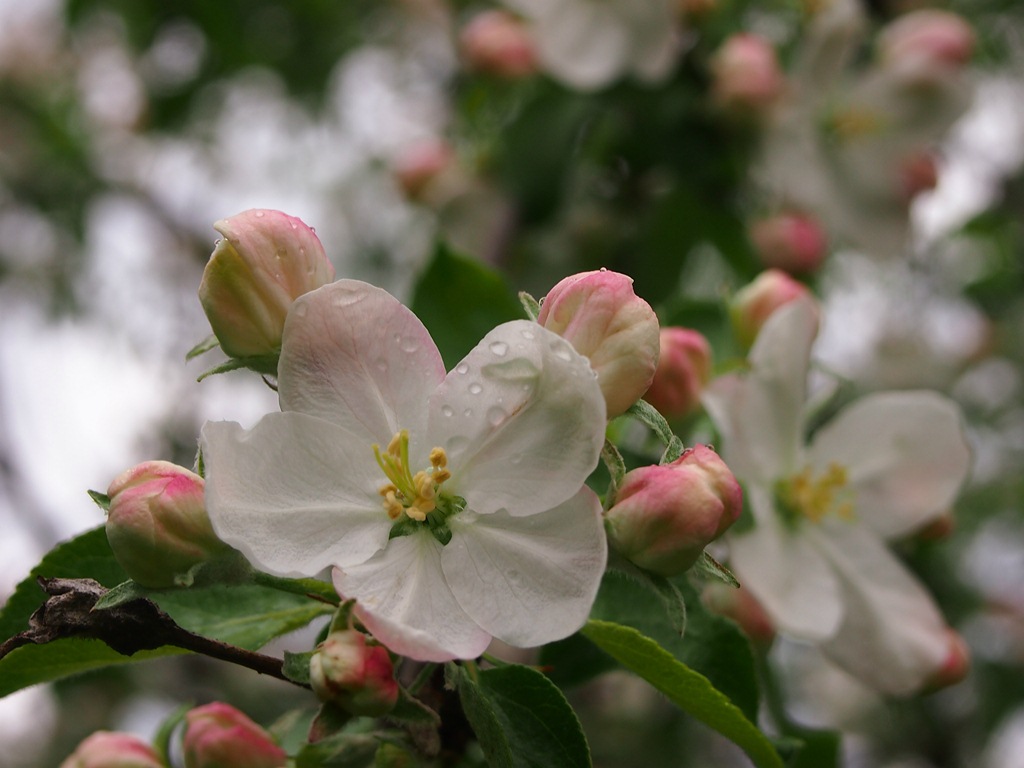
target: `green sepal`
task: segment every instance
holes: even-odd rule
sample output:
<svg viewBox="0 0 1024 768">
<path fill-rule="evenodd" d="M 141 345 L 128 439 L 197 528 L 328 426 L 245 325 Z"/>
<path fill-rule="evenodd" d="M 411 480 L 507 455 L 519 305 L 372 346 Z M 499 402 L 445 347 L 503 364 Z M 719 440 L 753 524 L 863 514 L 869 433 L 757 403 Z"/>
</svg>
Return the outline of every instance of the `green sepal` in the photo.
<svg viewBox="0 0 1024 768">
<path fill-rule="evenodd" d="M 678 459 L 685 452 L 685 447 L 681 440 L 673 432 L 668 422 L 660 412 L 647 402 L 641 399 L 628 408 L 626 413 L 639 421 L 652 430 L 658 438 L 666 447 L 660 461 L 662 465 L 670 463 Z"/>
<path fill-rule="evenodd" d="M 541 308 L 541 304 L 532 295 L 525 291 L 519 291 L 518 297 L 528 318 L 533 321 L 537 321 Z"/>
<path fill-rule="evenodd" d="M 344 631 L 352 629 L 352 614 L 356 601 L 353 597 L 341 603 L 333 616 L 328 629 L 328 634 L 335 632 Z"/>
<path fill-rule="evenodd" d="M 187 352 L 185 357 L 186 363 L 198 356 L 219 346 L 220 343 L 215 334 L 211 334 L 197 344 Z"/>
<path fill-rule="evenodd" d="M 704 550 L 692 568 L 692 572 L 696 575 L 708 578 L 712 578 L 723 582 L 734 588 L 740 588 L 740 582 L 732 572 L 727 567 L 720 563 Z"/>
<path fill-rule="evenodd" d="M 139 599 L 149 598 L 150 592 L 134 581 L 129 579 L 112 588 L 97 600 L 92 610 L 105 610 Z"/>
<path fill-rule="evenodd" d="M 87 493 L 94 503 L 106 512 L 109 512 L 111 502 L 111 498 L 106 494 L 92 490 L 88 490 Z"/>
<path fill-rule="evenodd" d="M 171 740 L 176 729 L 184 720 L 186 715 L 194 705 L 190 703 L 184 703 L 174 710 L 162 721 L 153 740 L 153 747 L 161 757 L 164 765 L 171 765 L 170 754 Z"/>
<path fill-rule="evenodd" d="M 279 355 L 256 356 L 243 358 L 232 358 L 204 372 L 197 379 L 198 383 L 210 376 L 224 373 L 240 369 L 248 369 L 266 375 L 276 375 Z"/>
<path fill-rule="evenodd" d="M 301 685 L 308 686 L 311 684 L 310 663 L 315 651 L 300 652 L 296 653 L 284 651 L 282 671 L 285 676 L 290 680 Z"/>
</svg>

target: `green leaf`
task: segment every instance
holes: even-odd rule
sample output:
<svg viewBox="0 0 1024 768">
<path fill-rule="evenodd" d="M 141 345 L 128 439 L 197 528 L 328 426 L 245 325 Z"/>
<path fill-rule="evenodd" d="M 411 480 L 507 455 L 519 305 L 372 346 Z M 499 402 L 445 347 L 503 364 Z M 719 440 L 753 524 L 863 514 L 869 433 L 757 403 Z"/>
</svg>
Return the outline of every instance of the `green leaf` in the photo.
<svg viewBox="0 0 1024 768">
<path fill-rule="evenodd" d="M 111 589 L 96 602 L 93 610 L 104 610 L 112 608 L 137 599 L 146 597 L 146 593 L 145 589 L 132 580 L 128 580 Z"/>
<path fill-rule="evenodd" d="M 585 768 L 591 765 L 590 752 L 580 724 L 574 712 L 557 687 L 541 673 L 531 668 L 519 665 L 481 671 L 474 677 L 463 666 L 458 669 L 457 682 L 460 699 L 466 715 L 492 768 Z"/>
<path fill-rule="evenodd" d="M 315 651 L 296 653 L 284 651 L 282 673 L 290 680 L 303 685 L 310 685 L 310 663 Z"/>
<path fill-rule="evenodd" d="M 374 736 L 368 734 L 343 732 L 304 746 L 296 757 L 295 764 L 297 768 L 368 768 L 373 765 L 379 742 Z"/>
<path fill-rule="evenodd" d="M 481 263 L 453 252 L 446 245 L 439 243 L 430 263 L 416 285 L 410 307 L 429 330 L 448 368 L 453 367 L 478 343 L 483 336 L 497 325 L 510 320 L 522 318 L 522 310 L 516 297 L 499 274 Z"/>
<path fill-rule="evenodd" d="M 766 736 L 723 694 L 714 687 L 709 680 L 676 659 L 653 640 L 634 629 L 609 622 L 590 620 L 581 631 L 591 641 L 626 667 L 650 683 L 684 711 L 720 733 L 743 749 L 758 768 L 783 768 L 782 760 Z"/>
<path fill-rule="evenodd" d="M 215 335 L 211 334 L 200 342 L 187 352 L 185 358 L 186 362 L 191 360 L 196 357 L 219 346 L 219 341 Z"/>
</svg>

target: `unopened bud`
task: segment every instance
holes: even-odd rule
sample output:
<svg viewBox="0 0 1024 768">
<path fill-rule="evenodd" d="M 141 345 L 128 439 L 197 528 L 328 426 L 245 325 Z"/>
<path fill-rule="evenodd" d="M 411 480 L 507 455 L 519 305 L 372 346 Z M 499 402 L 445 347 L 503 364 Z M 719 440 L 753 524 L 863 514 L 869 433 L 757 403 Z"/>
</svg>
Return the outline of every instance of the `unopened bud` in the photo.
<svg viewBox="0 0 1024 768">
<path fill-rule="evenodd" d="M 648 390 L 657 367 L 660 345 L 658 319 L 650 305 L 634 293 L 631 277 L 604 269 L 569 276 L 554 286 L 544 300 L 538 318 L 540 325 L 568 340 L 577 351 L 588 359 L 597 376 L 606 403 L 608 419 L 623 413 Z"/>
<path fill-rule="evenodd" d="M 744 587 L 734 587 L 719 581 L 713 581 L 706 585 L 701 595 L 702 601 L 711 611 L 734 621 L 747 636 L 755 648 L 764 651 L 770 647 L 776 635 L 775 625 L 758 600 Z"/>
<path fill-rule="evenodd" d="M 880 32 L 877 41 L 879 57 L 883 65 L 915 78 L 938 82 L 952 72 L 960 70 L 970 59 L 973 54 L 975 43 L 975 33 L 969 24 L 961 17 L 951 12 L 935 9 L 923 9 L 905 14 L 889 24 Z"/>
<path fill-rule="evenodd" d="M 908 154 L 900 163 L 898 179 L 900 196 L 903 201 L 909 203 L 919 194 L 934 189 L 938 182 L 939 169 L 935 153 L 925 150 Z"/>
<path fill-rule="evenodd" d="M 825 232 L 817 220 L 809 214 L 788 212 L 758 220 L 750 227 L 750 237 L 761 263 L 766 267 L 780 269 L 791 274 L 804 274 L 816 271 L 821 265 L 827 253 L 827 241 Z"/>
<path fill-rule="evenodd" d="M 737 337 L 744 346 L 750 347 L 770 315 L 780 307 L 796 299 L 809 294 L 807 287 L 779 269 L 770 269 L 761 273 L 756 279 L 736 293 L 729 305 L 730 318 Z"/>
<path fill-rule="evenodd" d="M 723 534 L 739 516 L 742 510 L 742 491 L 731 471 L 712 449 L 698 444 L 671 464 L 646 466 L 628 472 L 605 519 L 610 543 L 625 557 L 642 568 L 666 576 L 674 576 L 690 568 L 708 544 Z"/>
<path fill-rule="evenodd" d="M 111 484 L 107 493 L 110 503 L 106 525 L 106 534 L 115 558 L 133 580 L 146 587 L 164 588 L 187 583 L 188 572 L 194 567 L 231 550 L 215 536 L 205 509 L 203 479 L 189 470 L 165 461 L 150 461 L 136 466 L 119 475 Z"/>
<path fill-rule="evenodd" d="M 99 731 L 94 733 L 81 742 L 72 754 L 60 764 L 60 768 L 164 768 L 164 764 L 157 752 L 148 744 L 137 737 L 127 733 Z"/>
<path fill-rule="evenodd" d="M 968 674 L 970 667 L 970 651 L 964 639 L 953 629 L 947 628 L 946 632 L 947 640 L 947 653 L 941 665 L 930 677 L 926 682 L 923 691 L 932 692 L 955 684 L 963 680 Z"/>
<path fill-rule="evenodd" d="M 474 70 L 510 79 L 522 78 L 534 74 L 537 69 L 537 57 L 534 44 L 526 25 L 512 14 L 498 10 L 489 10 L 476 15 L 460 32 L 460 45 L 463 57 L 469 66 Z"/>
<path fill-rule="evenodd" d="M 184 768 L 283 768 L 287 763 L 287 754 L 271 737 L 266 731 L 241 712 L 225 703 L 215 702 L 191 710 L 186 715 L 186 723 L 183 740 Z"/>
<path fill-rule="evenodd" d="M 710 378 L 712 370 L 712 351 L 707 339 L 697 331 L 680 327 L 669 327 L 660 330 L 660 352 L 657 368 L 651 385 L 643 398 L 668 418 L 685 416 L 697 410 L 703 390 Z"/>
<path fill-rule="evenodd" d="M 287 312 L 296 298 L 334 280 L 334 270 L 316 234 L 299 219 L 274 210 L 249 210 L 235 216 L 215 222 L 214 228 L 224 236 L 217 244 L 205 269 L 199 289 L 199 297 L 214 333 L 225 353 L 234 358 L 264 359 L 263 363 L 253 365 L 260 372 L 274 374 Z"/>
<path fill-rule="evenodd" d="M 449 143 L 439 138 L 434 138 L 411 144 L 403 149 L 392 162 L 392 171 L 397 184 L 408 199 L 434 205 L 439 205 L 464 190 L 465 184 L 457 164 L 455 151 Z"/>
<path fill-rule="evenodd" d="M 726 111 L 747 116 L 757 116 L 765 113 L 777 102 L 785 87 L 785 83 L 774 48 L 767 40 L 755 34 L 742 33 L 731 36 L 714 55 L 710 63 L 712 76 L 711 95 L 714 103 Z"/>
<path fill-rule="evenodd" d="M 313 690 L 322 701 L 336 703 L 354 715 L 381 716 L 392 710 L 397 702 L 399 692 L 390 655 L 384 646 L 367 644 L 367 635 L 356 630 L 342 630 L 331 633 L 319 646 L 310 661 L 310 677 Z"/>
</svg>

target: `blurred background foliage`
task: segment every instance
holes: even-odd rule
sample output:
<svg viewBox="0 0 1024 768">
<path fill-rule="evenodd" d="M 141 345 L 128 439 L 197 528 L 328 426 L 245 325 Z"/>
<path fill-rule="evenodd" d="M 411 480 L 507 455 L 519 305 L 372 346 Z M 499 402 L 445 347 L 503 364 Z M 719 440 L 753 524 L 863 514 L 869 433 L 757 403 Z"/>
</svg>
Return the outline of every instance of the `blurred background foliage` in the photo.
<svg viewBox="0 0 1024 768">
<path fill-rule="evenodd" d="M 763 270 L 747 225 L 773 204 L 751 180 L 767 131 L 759 120 L 735 120 L 712 105 L 712 57 L 732 34 L 751 29 L 770 37 L 785 68 L 795 67 L 815 3 L 724 0 L 689 3 L 680 54 L 670 73 L 656 84 L 620 77 L 602 87 L 581 91 L 542 75 L 512 79 L 472 70 L 459 58 L 458 30 L 487 4 L 420 0 L 234 0 L 163 3 L 98 0 L 21 4 L 6 0 L 0 20 L 0 312 L 4 318 L 0 366 L 0 486 L 4 527 L 27 532 L 2 586 L 6 590 L 58 539 L 98 523 L 84 494 L 136 460 L 158 457 L 191 464 L 197 427 L 207 415 L 180 360 L 207 331 L 193 292 L 213 243 L 212 222 L 251 207 L 281 208 L 315 226 L 340 275 L 370 279 L 423 307 L 448 361 L 480 335 L 479 327 L 515 311 L 514 290 L 540 295 L 569 272 L 606 267 L 629 274 L 664 322 L 699 328 L 710 337 L 721 369 L 739 352 L 726 323 L 724 299 Z M 1024 136 L 1024 6 L 1012 0 L 959 0 L 942 6 L 966 17 L 978 36 L 971 68 L 972 114 L 996 106 L 996 128 L 971 136 L 943 133 L 938 196 L 958 168 L 976 182 L 963 204 L 936 224 L 920 217 L 903 253 L 869 254 L 841 231 L 829 232 L 830 263 L 804 280 L 837 303 L 829 365 L 845 378 L 844 400 L 883 382 L 945 389 L 964 406 L 977 454 L 974 480 L 958 505 L 955 530 L 941 541 L 907 541 L 903 551 L 973 648 L 974 672 L 956 688 L 909 702 L 882 702 L 807 664 L 805 649 L 777 649 L 793 717 L 811 725 L 843 728 L 849 765 L 1016 767 L 1024 750 L 1024 405 L 1024 177 L 1019 169 Z M 182 701 L 224 697 L 266 724 L 292 704 L 282 687 L 194 659 L 171 659 L 66 681 L 54 687 L 34 735 L 10 728 L 0 766 L 53 765 L 94 728 L 136 725 Z M 612 677 L 573 692 L 600 766 L 727 765 L 740 758 L 659 700 L 640 682 Z M 115 453 L 71 478 L 45 452 L 20 440 L 26 376 L 35 376 L 44 410 L 60 399 L 89 409 L 90 382 L 74 379 L 71 346 L 89 347 L 106 373 L 91 384 L 119 396 L 128 365 L 104 347 L 114 337 L 144 366 L 143 395 L 118 403 L 115 419 L 134 422 Z M 397 169 L 407 149 L 440 139 L 453 155 L 440 191 L 403 187 Z M 433 245 L 438 236 L 505 279 L 460 274 Z M 864 8 L 871 32 L 921 3 L 874 0 Z M 54 512 L 43 472 L 76 486 L 81 502 Z M 96 333 L 45 345 L 41 337 L 66 322 L 82 323 Z M 82 435 L 71 425 L 62 440 L 89 447 L 113 439 L 104 430 Z M 873 36 L 869 34 L 851 51 L 853 69 L 869 66 Z M 483 296 L 460 300 L 460 286 L 490 280 Z M 859 281 L 881 295 L 854 302 L 849 286 Z M 888 359 L 913 369 L 903 375 L 877 376 Z M 937 373 L 915 360 L 951 351 Z M 234 381 L 217 385 L 221 400 L 237 398 Z M 273 398 L 246 393 L 254 414 Z M 448 314 L 423 295 L 451 297 Z M 33 349 L 46 358 L 32 367 L 20 351 Z M 707 426 L 688 422 L 683 429 L 696 436 Z M 847 355 L 851 336 L 862 356 Z"/>
</svg>

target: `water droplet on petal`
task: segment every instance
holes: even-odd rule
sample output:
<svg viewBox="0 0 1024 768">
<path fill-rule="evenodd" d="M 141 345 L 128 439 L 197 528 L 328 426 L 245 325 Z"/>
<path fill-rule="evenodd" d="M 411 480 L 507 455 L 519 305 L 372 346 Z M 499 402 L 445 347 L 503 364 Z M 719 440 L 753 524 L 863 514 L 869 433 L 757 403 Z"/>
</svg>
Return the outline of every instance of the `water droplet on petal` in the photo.
<svg viewBox="0 0 1024 768">
<path fill-rule="evenodd" d="M 305 317 L 308 313 L 308 308 L 307 304 L 303 302 L 294 304 L 291 310 L 293 312 L 299 317 Z"/>
<path fill-rule="evenodd" d="M 533 331 L 524 328 L 521 332 L 521 336 L 526 339 L 530 340 L 535 339 L 535 335 Z"/>
<path fill-rule="evenodd" d="M 468 418 L 472 417 L 473 412 L 471 408 L 466 408 L 463 412 L 463 417 Z"/>
<path fill-rule="evenodd" d="M 388 364 L 385 358 L 381 357 L 375 361 L 375 365 L 378 370 L 385 373 L 388 369 Z"/>
<path fill-rule="evenodd" d="M 454 411 L 451 406 L 446 404 L 441 407 L 441 412 L 443 416 L 447 417 L 451 417 L 454 415 Z"/>
<path fill-rule="evenodd" d="M 418 340 L 410 336 L 400 337 L 399 344 L 400 348 L 405 352 L 410 354 L 415 352 L 419 349 L 419 344 Z"/>
<path fill-rule="evenodd" d="M 554 350 L 555 356 L 564 361 L 569 362 L 572 358 L 570 352 L 565 347 L 560 347 Z"/>
<path fill-rule="evenodd" d="M 469 385 L 468 390 L 470 393 L 476 395 L 481 393 L 483 389 L 481 385 L 478 382 L 474 382 Z"/>
<path fill-rule="evenodd" d="M 496 341 L 489 344 L 490 351 L 497 356 L 505 356 L 507 353 L 509 348 L 507 343 L 500 341 Z"/>
<path fill-rule="evenodd" d="M 336 307 L 346 307 L 357 303 L 361 301 L 365 298 L 366 294 L 359 291 L 346 291 L 344 292 L 340 292 L 334 297 L 333 304 Z"/>
<path fill-rule="evenodd" d="M 465 449 L 469 442 L 468 438 L 461 436 L 453 436 L 448 439 L 445 448 L 448 453 L 458 453 Z"/>
<path fill-rule="evenodd" d="M 490 425 L 496 427 L 503 423 L 507 417 L 507 415 L 504 409 L 498 406 L 492 406 L 487 413 L 487 419 Z"/>
<path fill-rule="evenodd" d="M 257 211 L 255 215 L 256 218 L 262 218 L 266 215 L 263 211 Z"/>
<path fill-rule="evenodd" d="M 606 267 L 601 267 L 599 271 L 602 272 L 606 272 L 608 271 Z"/>
<path fill-rule="evenodd" d="M 457 374 L 463 375 L 469 372 L 469 367 L 467 363 L 463 362 L 457 366 L 455 370 Z"/>
</svg>

